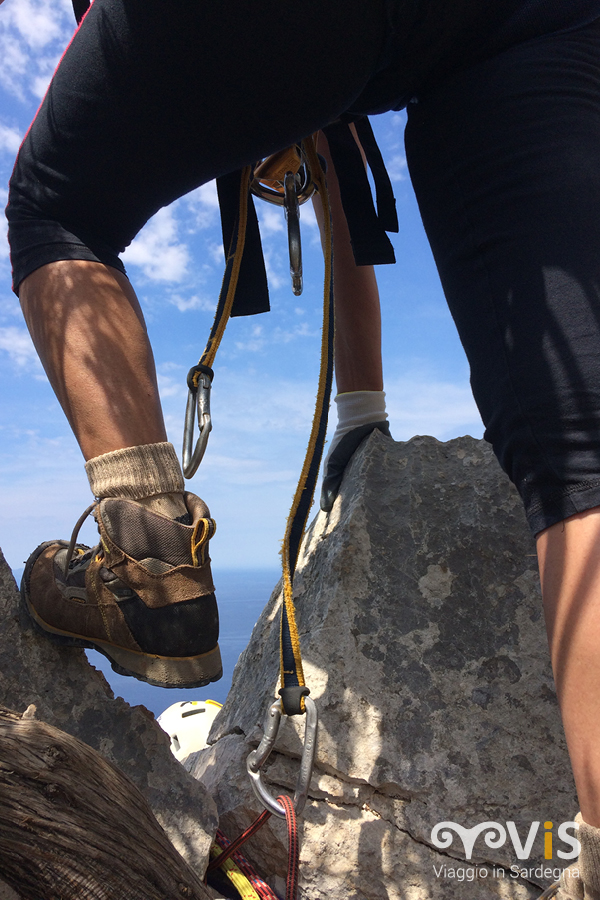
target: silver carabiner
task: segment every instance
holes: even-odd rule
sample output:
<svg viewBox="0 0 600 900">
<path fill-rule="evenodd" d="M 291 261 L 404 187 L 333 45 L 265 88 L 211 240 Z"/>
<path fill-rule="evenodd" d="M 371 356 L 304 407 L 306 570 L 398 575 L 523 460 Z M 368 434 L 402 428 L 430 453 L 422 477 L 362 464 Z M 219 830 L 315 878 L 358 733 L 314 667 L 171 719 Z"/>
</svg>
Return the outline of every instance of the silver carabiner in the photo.
<svg viewBox="0 0 600 900">
<path fill-rule="evenodd" d="M 263 182 L 260 175 L 253 178 L 250 187 L 252 193 L 271 203 L 284 207 L 288 229 L 288 241 L 293 292 L 297 297 L 302 293 L 303 285 L 299 206 L 308 200 L 315 193 L 316 188 L 305 153 L 301 150 L 301 155 L 297 159 L 300 164 L 296 171 L 286 171 L 282 179 L 279 173 L 272 180 L 266 175 L 261 176 L 270 181 L 272 186 Z M 278 153 L 258 166 L 259 171 L 272 159 L 276 160 Z"/>
<path fill-rule="evenodd" d="M 210 406 L 211 378 L 205 373 L 200 371 L 197 388 L 188 382 L 189 388 L 185 416 L 182 461 L 183 474 L 189 480 L 196 472 L 205 452 L 209 434 L 212 429 Z M 196 411 L 199 429 L 199 435 L 195 448 L 192 453 Z"/>
<path fill-rule="evenodd" d="M 288 230 L 288 242 L 290 262 L 290 272 L 292 279 L 292 288 L 294 295 L 298 296 L 302 294 L 303 286 L 302 259 L 299 204 L 298 197 L 298 186 L 296 178 L 293 172 L 286 172 L 284 180 L 284 207 Z"/>
<path fill-rule="evenodd" d="M 269 812 L 281 818 L 286 818 L 285 808 L 270 794 L 261 777 L 261 769 L 271 753 L 278 733 L 283 712 L 283 701 L 279 699 L 271 705 L 267 713 L 263 737 L 258 747 L 248 755 L 246 766 L 253 790 L 256 796 Z M 304 745 L 293 803 L 296 814 L 301 815 L 306 802 L 313 769 L 318 727 L 318 714 L 315 702 L 308 696 L 304 697 L 306 719 Z"/>
<path fill-rule="evenodd" d="M 315 192 L 316 188 L 309 167 L 304 159 L 296 175 L 296 192 L 299 206 L 309 200 Z M 280 188 L 274 188 L 262 182 L 256 176 L 252 181 L 250 187 L 251 192 L 256 196 L 275 205 L 284 206 L 285 202 L 283 185 L 281 181 L 278 182 Z"/>
</svg>

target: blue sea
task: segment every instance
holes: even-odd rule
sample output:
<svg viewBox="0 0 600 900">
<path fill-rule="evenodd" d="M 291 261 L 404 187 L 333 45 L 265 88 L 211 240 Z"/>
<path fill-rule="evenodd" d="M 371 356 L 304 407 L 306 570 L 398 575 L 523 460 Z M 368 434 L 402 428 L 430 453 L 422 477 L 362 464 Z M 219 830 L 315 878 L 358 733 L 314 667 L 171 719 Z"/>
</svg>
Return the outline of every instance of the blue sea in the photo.
<svg viewBox="0 0 600 900">
<path fill-rule="evenodd" d="M 157 716 L 173 703 L 185 700 L 203 700 L 210 699 L 223 703 L 231 685 L 233 670 L 240 654 L 248 643 L 252 630 L 280 577 L 280 571 L 276 569 L 257 569 L 253 570 L 213 570 L 220 617 L 220 636 L 219 641 L 223 664 L 223 676 L 221 680 L 201 689 L 170 690 L 154 687 L 131 677 L 120 676 L 113 671 L 107 659 L 95 651 L 86 651 L 90 663 L 102 671 L 115 694 L 122 697 L 131 705 L 143 705 Z M 18 585 L 22 574 L 22 569 L 13 571 Z"/>
</svg>

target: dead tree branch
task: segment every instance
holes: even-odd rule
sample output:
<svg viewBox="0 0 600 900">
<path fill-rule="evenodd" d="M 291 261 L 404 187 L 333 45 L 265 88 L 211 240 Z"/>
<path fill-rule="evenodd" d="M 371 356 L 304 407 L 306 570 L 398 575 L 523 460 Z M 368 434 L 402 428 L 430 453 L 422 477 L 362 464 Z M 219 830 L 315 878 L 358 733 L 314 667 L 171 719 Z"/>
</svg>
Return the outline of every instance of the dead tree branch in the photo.
<svg viewBox="0 0 600 900">
<path fill-rule="evenodd" d="M 204 885 L 171 844 L 140 792 L 123 774 L 87 745 L 66 733 L 34 719 L 31 708 L 22 716 L 0 706 L 0 875 L 26 900 L 200 900 L 209 900 L 210 896 Z"/>
</svg>

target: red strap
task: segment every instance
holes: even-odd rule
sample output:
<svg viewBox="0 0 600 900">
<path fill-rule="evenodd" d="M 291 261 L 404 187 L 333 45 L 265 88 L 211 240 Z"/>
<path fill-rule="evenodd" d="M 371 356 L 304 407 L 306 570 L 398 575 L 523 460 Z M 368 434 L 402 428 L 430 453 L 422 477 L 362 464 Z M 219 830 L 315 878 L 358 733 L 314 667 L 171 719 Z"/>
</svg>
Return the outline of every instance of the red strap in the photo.
<svg viewBox="0 0 600 900">
<path fill-rule="evenodd" d="M 230 857 L 238 850 L 240 846 L 261 828 L 271 815 L 268 810 L 264 810 L 237 839 L 227 845 L 227 846 L 220 855 L 212 860 L 207 868 L 207 872 L 218 868 Z M 222 832 L 218 832 L 226 840 L 225 836 Z"/>
<path fill-rule="evenodd" d="M 269 810 L 264 810 L 236 840 L 230 843 L 224 834 L 218 829 L 216 836 L 216 843 L 221 847 L 223 852 L 209 863 L 207 873 L 219 867 L 229 858 L 233 856 L 235 862 L 244 873 L 251 881 L 261 896 L 267 900 L 275 896 L 267 885 L 263 882 L 249 863 L 238 851 L 240 846 L 260 829 L 271 816 Z M 297 900 L 299 871 L 299 842 L 296 816 L 292 799 L 287 795 L 281 795 L 276 799 L 285 809 L 289 844 L 286 895 L 286 900 Z"/>
<path fill-rule="evenodd" d="M 289 843 L 286 900 L 297 900 L 299 865 L 299 846 L 296 816 L 292 800 L 288 795 L 281 795 L 276 799 L 285 808 L 288 834 L 288 845 Z"/>
</svg>

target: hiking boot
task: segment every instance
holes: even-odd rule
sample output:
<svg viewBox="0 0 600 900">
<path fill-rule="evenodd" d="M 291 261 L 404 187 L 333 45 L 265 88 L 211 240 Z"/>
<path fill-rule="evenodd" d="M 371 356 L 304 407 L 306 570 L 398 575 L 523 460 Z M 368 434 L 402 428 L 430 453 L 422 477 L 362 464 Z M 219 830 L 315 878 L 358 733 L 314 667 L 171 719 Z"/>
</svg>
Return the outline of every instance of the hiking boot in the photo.
<svg viewBox="0 0 600 900">
<path fill-rule="evenodd" d="M 345 470 L 351 458 L 362 442 L 373 430 L 377 429 L 387 436 L 391 437 L 389 425 L 387 420 L 359 426 L 344 435 L 331 452 L 326 462 L 320 501 L 320 509 L 328 513 L 332 508 L 339 491 Z"/>
<path fill-rule="evenodd" d="M 222 670 L 218 639 L 218 616 L 207 546 L 216 528 L 202 499 L 188 492 L 184 496 L 189 515 L 174 521 L 132 500 L 110 498 L 99 501 L 79 520 L 71 542 L 53 541 L 42 543 L 28 559 L 20 591 L 25 605 L 37 628 L 61 645 L 96 649 L 107 657 L 115 671 L 164 688 L 200 687 L 221 677 Z M 93 548 L 75 543 L 78 527 L 93 508 L 100 534 L 100 544 Z"/>
</svg>

